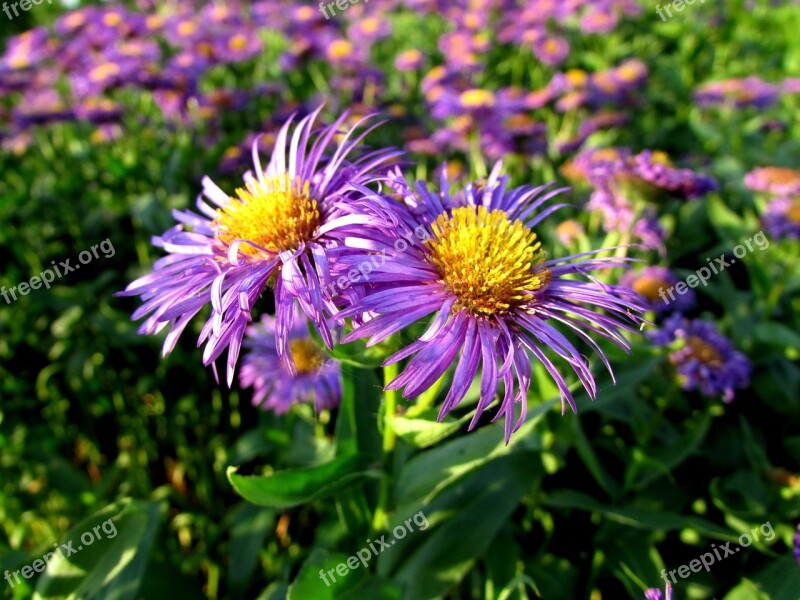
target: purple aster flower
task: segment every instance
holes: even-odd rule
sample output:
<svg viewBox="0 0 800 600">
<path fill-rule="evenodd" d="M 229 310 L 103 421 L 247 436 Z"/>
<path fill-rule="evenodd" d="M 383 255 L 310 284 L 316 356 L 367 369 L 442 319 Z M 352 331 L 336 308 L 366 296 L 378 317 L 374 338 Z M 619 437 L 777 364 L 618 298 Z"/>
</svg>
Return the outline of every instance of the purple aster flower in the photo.
<svg viewBox="0 0 800 600">
<path fill-rule="evenodd" d="M 717 189 L 717 183 L 714 178 L 685 168 L 681 169 L 675 168 L 670 165 L 665 153 L 646 150 L 634 157 L 634 164 L 635 174 L 643 180 L 657 187 L 668 191 L 681 198 L 692 199 L 702 196 Z"/>
<path fill-rule="evenodd" d="M 555 66 L 563 62 L 569 54 L 570 50 L 569 44 L 564 38 L 555 36 L 543 36 L 537 40 L 534 44 L 533 50 L 536 57 L 543 63 L 549 66 Z"/>
<path fill-rule="evenodd" d="M 580 20 L 579 25 L 580 30 L 585 33 L 607 33 L 613 30 L 616 26 L 618 22 L 618 18 L 616 14 L 608 12 L 597 7 L 595 7 L 584 13 Z"/>
<path fill-rule="evenodd" d="M 231 197 L 206 176 L 203 180 L 203 192 L 197 203 L 201 215 L 188 211 L 177 211 L 172 214 L 181 223 L 153 241 L 169 253 L 155 263 L 153 272 L 132 282 L 120 296 L 141 295 L 145 303 L 132 316 L 136 319 L 147 316 L 139 332 L 151 334 L 171 326 L 163 346 L 164 355 L 171 351 L 190 320 L 209 303 L 213 312 L 200 333 L 199 344 L 206 342 L 203 363 L 209 366 L 228 348 L 227 381 L 230 386 L 241 344 L 254 305 L 268 287 L 273 290 L 276 309 L 277 355 L 292 357 L 287 335 L 292 326 L 293 306 L 298 301 L 304 313 L 312 320 L 329 349 L 334 342 L 325 315 L 337 311 L 326 290 L 330 279 L 331 247 L 342 244 L 345 238 L 359 239 L 371 225 L 384 226 L 384 222 L 369 213 L 378 210 L 378 203 L 358 197 L 352 185 L 365 185 L 378 179 L 377 172 L 401 153 L 391 149 L 357 153 L 361 141 L 377 124 L 359 132 L 363 120 L 347 132 L 341 132 L 346 113 L 312 137 L 312 129 L 322 106 L 299 122 L 289 140 L 292 117 L 281 127 L 268 167 L 262 169 L 256 143 L 253 147 L 254 171 L 244 175 L 244 185 Z"/>
<path fill-rule="evenodd" d="M 639 240 L 640 244 L 648 249 L 657 250 L 662 258 L 666 255 L 666 248 L 664 244 L 664 240 L 666 236 L 666 232 L 660 222 L 657 212 L 650 207 L 646 207 L 642 212 L 641 216 L 635 221 L 632 231 L 633 238 Z"/>
<path fill-rule="evenodd" d="M 800 523 L 797 528 L 797 532 L 793 539 L 793 552 L 796 560 L 800 565 Z"/>
<path fill-rule="evenodd" d="M 800 195 L 800 171 L 788 168 L 767 166 L 754 169 L 745 175 L 744 182 L 747 187 L 754 191 L 777 195 Z"/>
<path fill-rule="evenodd" d="M 734 389 L 748 387 L 751 368 L 751 363 L 745 356 L 734 349 L 729 340 L 717 332 L 713 323 L 699 319 L 689 320 L 677 313 L 667 319 L 661 328 L 648 335 L 655 346 L 676 346 L 670 353 L 670 361 L 675 365 L 682 388 L 686 390 L 699 389 L 704 396 L 716 396 L 722 394 L 724 402 L 731 402 L 734 397 Z"/>
<path fill-rule="evenodd" d="M 800 199 L 796 197 L 794 198 L 780 197 L 771 200 L 762 216 L 762 221 L 765 228 L 771 237 L 778 239 L 784 238 L 793 239 L 800 239 Z"/>
<path fill-rule="evenodd" d="M 585 238 L 585 229 L 579 222 L 573 219 L 568 219 L 561 222 L 556 228 L 556 236 L 561 243 L 567 246 L 571 246 L 576 244 Z"/>
<path fill-rule="evenodd" d="M 419 70 L 424 62 L 424 55 L 417 49 L 409 49 L 399 53 L 396 58 L 394 64 L 396 70 L 402 72 Z"/>
<path fill-rule="evenodd" d="M 639 271 L 625 273 L 620 280 L 620 285 L 630 289 L 637 293 L 642 299 L 643 303 L 658 314 L 669 312 L 685 312 L 694 306 L 696 299 L 695 290 L 689 289 L 685 295 L 675 294 L 673 302 L 666 294 L 668 289 L 675 286 L 680 280 L 666 267 L 653 266 L 644 268 Z"/>
<path fill-rule="evenodd" d="M 253 404 L 267 410 L 272 410 L 278 414 L 286 413 L 293 405 L 313 401 L 316 411 L 338 407 L 341 397 L 340 368 L 338 362 L 326 356 L 310 337 L 304 313 L 294 308 L 295 323 L 288 332 L 287 337 L 294 363 L 294 371 L 278 354 L 276 349 L 277 323 L 275 318 L 264 314 L 260 322 L 247 329 L 244 346 L 250 350 L 244 356 L 239 378 L 242 388 L 253 387 Z"/>
<path fill-rule="evenodd" d="M 633 291 L 601 283 L 587 273 L 629 264 L 626 258 L 594 257 L 595 251 L 548 261 L 533 229 L 564 204 L 540 208 L 563 189 L 545 192 L 547 186 L 507 189 L 508 176 L 499 177 L 501 165 L 496 165 L 485 183 L 469 184 L 462 191 L 451 194 L 446 176 L 441 178 L 441 191 L 431 191 L 420 181 L 413 192 L 397 177 L 392 187 L 410 208 L 400 219 L 401 224 L 364 247 L 364 253 L 343 256 L 341 266 L 355 266 L 375 258 L 375 254 L 392 245 L 399 253 L 375 272 L 351 306 L 340 313 L 337 318 L 365 316 L 363 321 L 344 341 L 367 337 L 370 346 L 422 319 L 433 315 L 427 331 L 418 339 L 386 360 L 387 365 L 412 357 L 403 371 L 386 389 L 403 389 L 405 398 L 414 398 L 431 386 L 452 364 L 456 364 L 452 385 L 439 412 L 440 420 L 461 402 L 477 373 L 481 371 L 480 400 L 469 428 L 474 428 L 483 412 L 492 404 L 501 380 L 505 391 L 495 419 L 505 416 L 505 440 L 525 421 L 527 393 L 531 378 L 530 355 L 543 364 L 560 389 L 563 409 L 578 410 L 565 380 L 545 352 L 548 348 L 569 364 L 593 399 L 597 388 L 584 356 L 554 325 L 566 327 L 598 354 L 602 362 L 610 369 L 607 358 L 589 333 L 609 339 L 626 350 L 630 347 L 622 332 L 639 323 L 644 309 Z M 515 425 L 515 406 L 519 403 L 521 411 Z M 571 278 L 576 274 L 586 276 L 589 281 Z M 413 243 L 413 237 L 426 243 Z"/>
<path fill-rule="evenodd" d="M 735 108 L 741 108 L 749 106 L 762 109 L 771 106 L 777 101 L 780 91 L 779 87 L 765 82 L 756 75 L 740 79 L 731 79 L 719 82 L 711 82 L 700 86 L 694 91 L 695 100 L 702 106 L 731 106 Z"/>
<path fill-rule="evenodd" d="M 650 588 L 645 591 L 645 600 L 672 600 L 672 588 L 668 581 L 663 595 L 661 590 L 656 588 Z"/>
</svg>

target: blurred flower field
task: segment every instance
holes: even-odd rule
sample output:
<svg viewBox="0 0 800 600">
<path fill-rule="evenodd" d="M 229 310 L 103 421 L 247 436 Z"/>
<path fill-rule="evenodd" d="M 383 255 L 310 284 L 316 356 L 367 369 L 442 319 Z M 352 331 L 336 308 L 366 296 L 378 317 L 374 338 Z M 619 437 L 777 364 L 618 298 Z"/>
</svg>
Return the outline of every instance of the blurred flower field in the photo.
<svg viewBox="0 0 800 600">
<path fill-rule="evenodd" d="M 256 598 L 260 600 L 800 599 L 800 37 L 800 5 L 762 0 L 654 3 L 634 0 L 432 0 L 193 2 L 62 3 L 4 3 L 0 17 L 0 584 L 8 598 Z"/>
</svg>

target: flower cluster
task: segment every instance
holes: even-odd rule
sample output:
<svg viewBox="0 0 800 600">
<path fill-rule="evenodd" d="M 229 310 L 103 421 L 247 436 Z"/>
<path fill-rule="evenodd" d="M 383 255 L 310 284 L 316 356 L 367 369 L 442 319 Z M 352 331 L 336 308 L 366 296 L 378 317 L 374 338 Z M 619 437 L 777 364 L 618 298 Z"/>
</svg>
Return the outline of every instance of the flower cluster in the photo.
<svg viewBox="0 0 800 600">
<path fill-rule="evenodd" d="M 656 203 L 666 198 L 676 198 L 682 200 L 696 199 L 717 189 L 717 183 L 712 177 L 686 168 L 674 167 L 666 153 L 647 150 L 635 155 L 627 148 L 585 149 L 563 167 L 564 174 L 574 180 L 587 183 L 593 188 L 588 207 L 602 216 L 606 231 L 616 231 L 641 243 L 646 247 L 658 249 L 664 254 L 663 243 L 665 233 L 657 218 Z"/>
<path fill-rule="evenodd" d="M 650 338 L 655 346 L 670 346 L 670 360 L 675 366 L 683 387 L 688 390 L 698 389 L 703 395 L 710 396 L 722 395 L 724 402 L 733 401 L 735 389 L 748 386 L 751 369 L 750 361 L 742 354 L 734 350 L 730 342 L 718 333 L 713 323 L 700 320 L 690 320 L 679 314 L 675 314 L 665 321 L 661 329 L 650 334 Z"/>
<path fill-rule="evenodd" d="M 764 227 L 771 236 L 777 239 L 785 238 L 792 239 L 800 239 L 800 171 L 792 169 L 779 167 L 761 167 L 749 172 L 745 177 L 745 185 L 751 190 L 768 195 L 770 200 L 762 216 L 762 220 Z"/>
<path fill-rule="evenodd" d="M 140 331 L 151 334 L 170 326 L 163 353 L 171 352 L 188 323 L 205 307 L 212 309 L 198 340 L 205 345 L 204 364 L 212 364 L 227 349 L 227 381 L 231 384 L 245 334 L 253 336 L 241 383 L 255 386 L 255 402 L 283 411 L 289 402 L 312 391 L 318 407 L 335 405 L 339 387 L 333 384 L 335 372 L 314 348 L 298 321 L 309 320 L 329 350 L 338 340 L 339 327 L 350 327 L 341 343 L 368 337 L 368 347 L 427 321 L 426 330 L 384 361 L 386 365 L 409 359 L 403 371 L 386 386 L 414 399 L 454 366 L 452 385 L 440 410 L 440 419 L 460 403 L 475 378 L 480 381 L 480 398 L 471 427 L 493 403 L 500 387 L 504 391 L 495 418 L 505 417 L 506 440 L 524 421 L 531 375 L 531 356 L 542 364 L 561 390 L 562 408 L 578 409 L 565 379 L 549 356 L 552 352 L 568 364 L 593 399 L 598 390 L 583 353 L 564 335 L 564 330 L 591 348 L 610 371 L 610 366 L 596 338 L 605 338 L 627 350 L 630 346 L 622 332 L 635 330 L 645 310 L 634 291 L 602 283 L 590 273 L 626 266 L 629 259 L 599 256 L 599 250 L 548 260 L 535 230 L 563 205 L 549 203 L 561 191 L 548 186 L 511 188 L 498 163 L 488 179 L 452 191 L 444 169 L 436 192 L 423 182 L 409 187 L 398 167 L 388 168 L 397 153 L 393 149 L 363 150 L 360 145 L 365 133 L 354 128 L 338 136 L 345 114 L 330 126 L 311 133 L 318 110 L 291 129 L 291 119 L 281 128 L 269 165 L 262 170 L 256 144 L 253 151 L 254 167 L 233 197 L 205 177 L 197 213 L 175 212 L 179 224 L 154 241 L 169 254 L 157 261 L 152 272 L 135 281 L 120 295 L 141 296 L 145 302 L 133 318 L 147 317 Z M 404 244 L 402 254 L 379 266 L 369 277 L 339 291 L 328 283 L 420 231 L 424 244 Z M 270 289 L 277 314 L 258 327 L 249 327 L 261 296 Z M 281 368 L 285 381 L 274 380 Z"/>
</svg>

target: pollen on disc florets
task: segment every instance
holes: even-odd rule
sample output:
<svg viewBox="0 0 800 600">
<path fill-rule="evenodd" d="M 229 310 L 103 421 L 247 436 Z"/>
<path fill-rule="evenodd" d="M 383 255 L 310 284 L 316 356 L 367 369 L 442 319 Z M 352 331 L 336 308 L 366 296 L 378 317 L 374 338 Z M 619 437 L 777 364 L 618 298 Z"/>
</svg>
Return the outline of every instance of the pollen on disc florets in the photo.
<svg viewBox="0 0 800 600">
<path fill-rule="evenodd" d="M 686 359 L 695 359 L 709 366 L 716 367 L 720 367 L 724 364 L 722 358 L 718 351 L 709 344 L 697 336 L 690 336 L 685 343 L 688 350 Z"/>
<path fill-rule="evenodd" d="M 310 185 L 308 181 L 303 182 L 299 177 L 293 180 L 288 174 L 266 179 L 263 185 L 254 179 L 246 183 L 246 189 L 236 189 L 237 198 L 233 198 L 227 207 L 219 209 L 215 221 L 220 241 L 229 245 L 236 240 L 246 240 L 273 253 L 297 248 L 300 244 L 311 239 L 320 222 L 320 214 L 317 201 L 310 196 Z M 239 249 L 242 254 L 259 257 L 263 252 L 249 244 L 242 244 Z"/>
<path fill-rule="evenodd" d="M 324 354 L 310 338 L 293 339 L 289 343 L 290 349 L 297 373 L 300 374 L 306 374 L 316 372 L 324 364 L 325 358 Z"/>
<path fill-rule="evenodd" d="M 516 308 L 525 308 L 533 301 L 533 292 L 548 284 L 550 273 L 544 266 L 544 253 L 535 233 L 518 220 L 511 220 L 506 211 L 481 207 L 456 207 L 449 215 L 444 213 L 432 224 L 433 238 L 428 242 L 430 262 L 436 267 L 445 288 L 458 298 L 453 310 L 465 309 L 477 316 L 489 316 L 503 314 Z"/>
</svg>

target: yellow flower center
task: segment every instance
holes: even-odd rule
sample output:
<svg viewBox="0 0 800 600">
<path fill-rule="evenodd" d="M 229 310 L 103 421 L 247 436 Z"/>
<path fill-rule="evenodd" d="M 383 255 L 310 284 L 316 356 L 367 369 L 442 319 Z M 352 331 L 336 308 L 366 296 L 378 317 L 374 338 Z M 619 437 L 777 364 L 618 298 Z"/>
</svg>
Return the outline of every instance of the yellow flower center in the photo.
<svg viewBox="0 0 800 600">
<path fill-rule="evenodd" d="M 183 21 L 177 26 L 177 31 L 180 36 L 189 36 L 195 33 L 198 27 L 197 24 L 191 21 Z"/>
<path fill-rule="evenodd" d="M 692 358 L 713 367 L 721 367 L 723 363 L 722 358 L 717 351 L 703 340 L 695 336 L 690 336 L 686 341 L 686 346 L 690 349 L 687 358 Z"/>
<path fill-rule="evenodd" d="M 353 54 L 353 46 L 348 40 L 339 39 L 331 43 L 328 49 L 328 54 L 331 59 L 343 59 Z"/>
<path fill-rule="evenodd" d="M 159 29 L 163 24 L 163 20 L 160 16 L 156 15 L 151 15 L 146 18 L 145 24 L 146 28 L 150 30 Z"/>
<path fill-rule="evenodd" d="M 85 18 L 84 14 L 77 12 L 68 15 L 65 20 L 65 24 L 70 28 L 75 28 L 81 26 L 85 22 Z"/>
<path fill-rule="evenodd" d="M 104 15 L 103 20 L 104 24 L 110 27 L 115 27 L 122 22 L 122 16 L 118 13 L 112 12 Z"/>
<path fill-rule="evenodd" d="M 495 96 L 490 90 L 471 89 L 462 93 L 460 98 L 462 106 L 469 108 L 492 107 L 495 103 Z"/>
<path fill-rule="evenodd" d="M 247 39 L 243 34 L 238 34 L 229 39 L 229 48 L 233 50 L 243 50 L 247 45 Z"/>
<path fill-rule="evenodd" d="M 544 254 L 535 234 L 518 220 L 512 221 L 503 210 L 488 210 L 483 206 L 454 208 L 451 217 L 443 213 L 433 224 L 433 239 L 428 242 L 430 262 L 435 266 L 446 289 L 458 298 L 453 310 L 465 309 L 477 316 L 489 316 L 505 313 L 515 308 L 525 308 L 533 298 L 533 292 L 545 286 L 549 280 L 549 271 L 543 266 Z"/>
<path fill-rule="evenodd" d="M 373 33 L 378 31 L 380 23 L 378 19 L 374 17 L 370 17 L 362 20 L 361 24 L 362 28 L 365 33 Z"/>
<path fill-rule="evenodd" d="M 316 372 L 324 363 L 325 355 L 310 338 L 293 339 L 289 343 L 291 353 L 294 361 L 297 374 L 306 374 Z"/>
<path fill-rule="evenodd" d="M 778 167 L 764 167 L 758 170 L 760 175 L 768 182 L 774 184 L 800 184 L 800 172 L 788 168 Z"/>
<path fill-rule="evenodd" d="M 800 224 L 800 201 L 795 200 L 786 212 L 786 216 L 789 221 L 795 223 Z"/>
<path fill-rule="evenodd" d="M 309 194 L 310 183 L 301 181 L 299 177 L 293 182 L 287 174 L 266 180 L 264 186 L 257 181 L 247 182 L 247 189 L 236 189 L 238 199 L 232 197 L 229 206 L 218 210 L 216 221 L 219 239 L 228 246 L 236 240 L 247 240 L 273 253 L 297 248 L 300 244 L 310 239 L 320 222 L 320 214 L 317 203 Z M 248 244 L 242 244 L 239 249 L 242 254 L 257 257 L 263 255 L 262 251 Z"/>
<path fill-rule="evenodd" d="M 578 69 L 569 69 L 565 74 L 567 81 L 573 86 L 578 87 L 582 87 L 586 85 L 588 79 L 588 75 L 585 71 Z"/>
<path fill-rule="evenodd" d="M 659 290 L 669 287 L 668 283 L 658 277 L 648 276 L 642 276 L 634 281 L 632 287 L 635 292 L 649 301 L 653 302 L 659 299 Z"/>
<path fill-rule="evenodd" d="M 93 81 L 97 82 L 106 80 L 120 73 L 120 67 L 115 63 L 106 63 L 99 65 L 90 71 L 89 78 Z"/>
</svg>

